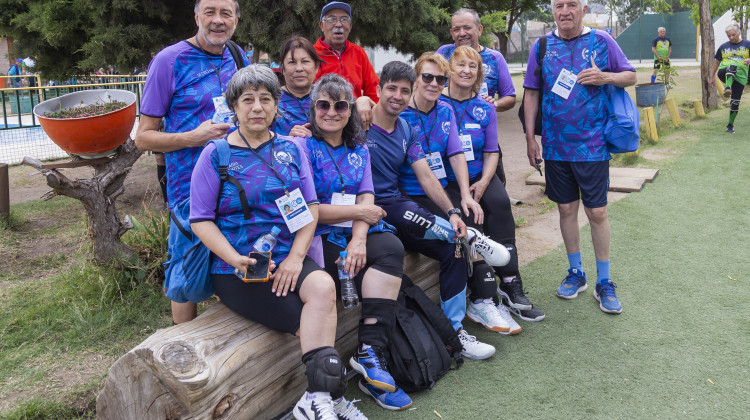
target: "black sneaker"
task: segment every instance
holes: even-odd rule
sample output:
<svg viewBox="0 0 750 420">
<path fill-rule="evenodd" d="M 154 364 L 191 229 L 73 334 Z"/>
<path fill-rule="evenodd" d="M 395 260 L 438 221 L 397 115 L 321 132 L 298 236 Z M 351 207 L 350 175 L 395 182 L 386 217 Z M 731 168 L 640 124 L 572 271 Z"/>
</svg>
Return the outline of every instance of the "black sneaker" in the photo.
<svg viewBox="0 0 750 420">
<path fill-rule="evenodd" d="M 518 276 L 510 282 L 505 282 L 502 278 L 499 283 L 498 292 L 503 298 L 507 300 L 509 307 L 521 310 L 528 310 L 532 309 L 532 304 L 526 296 L 524 292 L 521 278 Z"/>
<path fill-rule="evenodd" d="M 726 132 L 734 134 L 735 133 L 734 126 L 732 124 L 728 124 L 726 127 Z"/>
<path fill-rule="evenodd" d="M 532 303 L 532 309 L 528 310 L 521 310 L 509 307 L 509 311 L 515 316 L 522 320 L 532 322 L 536 322 L 541 321 L 545 318 L 545 314 L 540 310 L 538 310 Z"/>
</svg>

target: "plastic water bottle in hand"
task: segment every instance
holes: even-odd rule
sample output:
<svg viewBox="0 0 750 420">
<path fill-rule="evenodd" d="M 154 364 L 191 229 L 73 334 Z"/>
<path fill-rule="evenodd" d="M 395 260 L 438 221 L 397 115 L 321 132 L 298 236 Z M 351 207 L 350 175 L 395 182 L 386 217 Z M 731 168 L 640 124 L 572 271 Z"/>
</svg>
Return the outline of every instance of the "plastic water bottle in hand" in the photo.
<svg viewBox="0 0 750 420">
<path fill-rule="evenodd" d="M 347 255 L 347 251 L 341 251 L 338 266 L 338 274 L 341 285 L 341 296 L 344 308 L 349 309 L 357 307 L 359 304 L 359 299 L 354 282 L 347 273 L 344 272 L 346 259 Z"/>
<path fill-rule="evenodd" d="M 277 242 L 277 236 L 281 231 L 279 227 L 273 226 L 271 231 L 264 234 L 259 237 L 255 242 L 253 246 L 253 251 L 260 252 L 268 252 L 272 251 L 275 246 Z M 240 269 L 235 269 L 234 274 L 239 278 L 244 280 L 245 275 Z"/>
</svg>

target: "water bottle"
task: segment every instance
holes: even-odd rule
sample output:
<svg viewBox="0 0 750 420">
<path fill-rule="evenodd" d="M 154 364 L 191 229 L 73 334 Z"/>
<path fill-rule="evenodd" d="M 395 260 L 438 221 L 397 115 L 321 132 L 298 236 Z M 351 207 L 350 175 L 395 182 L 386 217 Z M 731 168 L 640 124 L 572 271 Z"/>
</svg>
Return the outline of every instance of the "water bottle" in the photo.
<svg viewBox="0 0 750 420">
<path fill-rule="evenodd" d="M 338 274 L 341 285 L 341 296 L 344 308 L 349 309 L 357 307 L 359 304 L 359 300 L 354 282 L 349 275 L 344 272 L 346 259 L 347 255 L 347 251 L 341 251 L 338 266 Z"/>
<path fill-rule="evenodd" d="M 275 246 L 277 242 L 277 236 L 281 231 L 279 227 L 273 226 L 271 231 L 264 234 L 259 237 L 255 242 L 253 246 L 253 250 L 257 252 L 267 252 L 272 251 Z M 234 273 L 238 278 L 243 279 L 245 278 L 245 274 L 239 269 L 235 269 Z"/>
</svg>

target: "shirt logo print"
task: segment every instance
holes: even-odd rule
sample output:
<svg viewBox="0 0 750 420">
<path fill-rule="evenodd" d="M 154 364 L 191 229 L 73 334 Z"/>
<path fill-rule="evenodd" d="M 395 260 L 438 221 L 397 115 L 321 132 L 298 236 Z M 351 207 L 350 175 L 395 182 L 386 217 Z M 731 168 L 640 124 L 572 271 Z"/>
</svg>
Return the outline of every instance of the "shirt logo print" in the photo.
<svg viewBox="0 0 750 420">
<path fill-rule="evenodd" d="M 587 47 L 583 49 L 581 53 L 582 57 L 582 59 L 587 60 L 587 62 L 590 62 L 589 55 L 588 53 L 589 49 Z M 595 49 L 592 54 L 594 59 L 596 60 L 597 56 L 597 52 Z"/>
<path fill-rule="evenodd" d="M 450 121 L 446 121 L 441 124 L 442 130 L 444 134 L 449 134 L 450 128 Z"/>
<path fill-rule="evenodd" d="M 324 156 L 323 155 L 322 151 L 319 149 L 314 149 L 312 152 L 313 158 L 316 160 L 322 160 Z"/>
<path fill-rule="evenodd" d="M 274 157 L 275 157 L 276 161 L 286 166 L 288 166 L 291 162 L 292 164 L 292 156 L 288 153 L 284 151 L 280 151 L 275 153 Z"/>
<path fill-rule="evenodd" d="M 478 107 L 474 107 L 472 113 L 476 120 L 481 121 L 483 121 L 487 115 L 485 110 L 482 108 Z"/>
<path fill-rule="evenodd" d="M 363 160 L 360 156 L 353 152 L 348 154 L 348 160 L 349 164 L 353 166 L 354 168 L 358 168 L 363 165 Z"/>
<path fill-rule="evenodd" d="M 406 153 L 407 149 L 407 144 L 406 139 L 403 139 L 402 145 L 403 149 L 403 152 Z"/>
<path fill-rule="evenodd" d="M 485 77 L 491 75 L 492 73 L 492 69 L 488 64 L 484 63 L 482 64 L 483 72 L 483 73 Z"/>
<path fill-rule="evenodd" d="M 243 169 L 245 167 L 238 162 L 231 162 L 228 166 L 228 170 L 233 171 L 239 171 Z"/>
</svg>

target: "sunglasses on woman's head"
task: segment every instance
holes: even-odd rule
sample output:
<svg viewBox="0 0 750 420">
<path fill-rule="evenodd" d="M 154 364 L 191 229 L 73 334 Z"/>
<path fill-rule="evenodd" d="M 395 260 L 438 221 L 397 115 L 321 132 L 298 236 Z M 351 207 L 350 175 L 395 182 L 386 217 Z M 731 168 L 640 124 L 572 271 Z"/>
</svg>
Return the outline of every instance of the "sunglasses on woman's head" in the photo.
<svg viewBox="0 0 750 420">
<path fill-rule="evenodd" d="M 341 114 L 346 113 L 350 106 L 349 102 L 344 100 L 340 100 L 333 103 L 333 108 L 336 113 Z M 315 109 L 322 113 L 326 113 L 330 110 L 331 106 L 331 102 L 324 100 L 317 100 L 315 104 Z"/>
<path fill-rule="evenodd" d="M 422 73 L 421 76 L 422 80 L 425 84 L 429 84 L 432 83 L 433 79 L 436 80 L 436 81 L 438 85 L 444 85 L 449 77 L 442 75 L 435 75 L 428 73 Z"/>
</svg>

